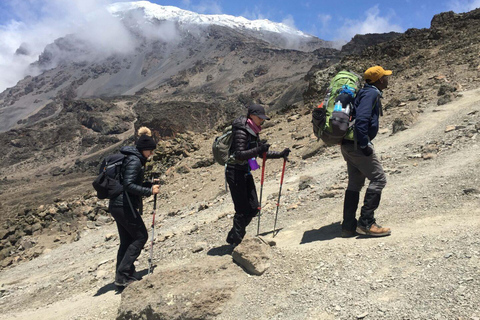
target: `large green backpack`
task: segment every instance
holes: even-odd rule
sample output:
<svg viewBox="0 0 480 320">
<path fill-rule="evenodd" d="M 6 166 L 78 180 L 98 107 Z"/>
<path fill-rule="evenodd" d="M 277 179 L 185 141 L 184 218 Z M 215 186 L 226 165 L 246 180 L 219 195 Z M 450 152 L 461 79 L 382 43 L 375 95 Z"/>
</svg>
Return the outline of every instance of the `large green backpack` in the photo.
<svg viewBox="0 0 480 320">
<path fill-rule="evenodd" d="M 360 88 L 360 76 L 350 71 L 339 71 L 331 81 L 324 100 L 318 107 L 313 110 L 312 115 L 312 121 L 314 134 L 328 145 L 340 144 L 344 138 L 348 138 L 353 139 L 352 120 L 353 107 L 355 97 Z"/>
<path fill-rule="evenodd" d="M 232 126 L 228 126 L 224 131 L 224 133 L 220 136 L 216 137 L 213 143 L 212 147 L 212 151 L 215 161 L 221 165 L 225 165 L 228 161 L 230 157 L 230 151 L 233 139 Z"/>
</svg>

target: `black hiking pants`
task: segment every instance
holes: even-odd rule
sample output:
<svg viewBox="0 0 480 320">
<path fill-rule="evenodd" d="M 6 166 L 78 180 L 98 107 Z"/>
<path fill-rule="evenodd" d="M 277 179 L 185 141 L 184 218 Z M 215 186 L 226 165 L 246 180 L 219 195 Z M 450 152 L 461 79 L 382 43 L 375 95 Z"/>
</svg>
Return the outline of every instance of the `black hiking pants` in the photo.
<svg viewBox="0 0 480 320">
<path fill-rule="evenodd" d="M 226 177 L 230 190 L 235 209 L 234 224 L 227 237 L 227 242 L 231 244 L 240 244 L 246 233 L 246 228 L 254 217 L 258 214 L 258 201 L 257 194 L 253 177 L 250 172 L 229 167 L 226 168 Z"/>
<path fill-rule="evenodd" d="M 148 232 L 142 219 L 138 212 L 134 215 L 128 205 L 121 207 L 109 207 L 109 210 L 116 222 L 120 240 L 120 246 L 117 254 L 116 275 L 115 280 L 118 282 L 125 282 L 135 271 L 134 263 L 140 254 L 144 246 L 148 239 Z"/>
</svg>

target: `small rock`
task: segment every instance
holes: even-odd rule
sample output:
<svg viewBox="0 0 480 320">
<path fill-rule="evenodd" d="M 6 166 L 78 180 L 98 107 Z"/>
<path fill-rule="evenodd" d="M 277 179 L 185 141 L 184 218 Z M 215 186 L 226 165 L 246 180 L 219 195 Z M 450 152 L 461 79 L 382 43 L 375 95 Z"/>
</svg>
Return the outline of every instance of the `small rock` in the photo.
<svg viewBox="0 0 480 320">
<path fill-rule="evenodd" d="M 194 249 L 192 251 L 193 253 L 197 253 L 203 251 L 207 245 L 205 242 L 198 242 L 200 243 L 196 243 Z"/>
<path fill-rule="evenodd" d="M 394 120 L 392 127 L 392 134 L 394 134 L 401 131 L 406 130 L 406 126 L 403 120 L 397 118 L 397 119 Z"/>
<path fill-rule="evenodd" d="M 429 160 L 434 159 L 438 156 L 436 154 L 430 153 L 425 153 L 427 154 L 423 154 L 422 157 L 425 160 Z"/>
<path fill-rule="evenodd" d="M 206 204 L 200 204 L 197 210 L 198 211 L 202 211 L 207 209 L 210 207 Z"/>
<path fill-rule="evenodd" d="M 107 234 L 105 237 L 105 241 L 109 241 L 114 239 L 116 238 L 116 234 Z"/>
<path fill-rule="evenodd" d="M 356 316 L 358 320 L 359 319 L 363 319 L 368 316 L 369 313 L 367 312 L 365 312 Z"/>
<path fill-rule="evenodd" d="M 301 156 L 303 160 L 310 158 L 320 153 L 325 150 L 325 146 L 322 141 L 321 143 L 320 141 L 318 142 L 314 142 L 307 146 Z"/>
<path fill-rule="evenodd" d="M 445 132 L 445 133 L 450 132 L 456 130 L 456 126 L 454 125 L 450 125 L 446 127 Z"/>
<path fill-rule="evenodd" d="M 329 198 L 333 198 L 334 197 L 338 194 L 339 194 L 339 192 L 335 190 L 329 190 L 324 192 L 319 195 L 319 199 Z"/>
<path fill-rule="evenodd" d="M 189 230 L 188 234 L 191 234 L 197 231 L 199 230 L 197 229 L 199 229 L 197 225 L 195 225 Z"/>
<path fill-rule="evenodd" d="M 453 253 L 448 253 L 444 255 L 444 258 L 448 258 L 447 259 L 453 256 Z"/>
<path fill-rule="evenodd" d="M 189 167 L 185 165 L 182 165 L 178 167 L 177 166 L 176 171 L 177 173 L 184 174 L 189 173 L 191 171 Z"/>
<path fill-rule="evenodd" d="M 61 238 L 57 236 L 57 237 L 54 238 L 53 242 L 58 242 L 62 239 Z"/>
<path fill-rule="evenodd" d="M 480 194 L 480 190 L 475 188 L 468 188 L 463 190 L 464 194 L 468 195 L 469 194 L 478 194 L 476 195 Z"/>
<path fill-rule="evenodd" d="M 293 133 L 291 136 L 292 139 L 296 140 L 300 140 L 305 138 L 305 135 L 304 135 L 300 133 Z"/>
<path fill-rule="evenodd" d="M 257 238 L 246 237 L 234 250 L 232 254 L 233 260 L 243 267 L 246 271 L 252 274 L 257 275 L 262 275 L 270 266 L 270 262 L 269 262 L 271 254 L 270 252 L 271 248 L 261 240 Z"/>
<path fill-rule="evenodd" d="M 444 105 L 452 101 L 453 99 L 451 94 L 445 94 L 445 95 L 438 99 L 437 104 L 437 105 L 441 106 L 439 105 Z"/>
<path fill-rule="evenodd" d="M 312 186 L 315 182 L 313 177 L 309 176 L 302 176 L 301 178 L 300 176 L 299 188 L 298 186 L 299 191 L 309 188 L 313 187 Z"/>
</svg>

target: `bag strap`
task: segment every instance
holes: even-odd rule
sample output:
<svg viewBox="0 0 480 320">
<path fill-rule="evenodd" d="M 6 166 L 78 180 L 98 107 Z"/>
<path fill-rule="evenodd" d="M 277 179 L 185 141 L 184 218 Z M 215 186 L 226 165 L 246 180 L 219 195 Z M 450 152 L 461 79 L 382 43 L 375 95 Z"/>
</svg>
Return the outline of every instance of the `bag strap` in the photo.
<svg viewBox="0 0 480 320">
<path fill-rule="evenodd" d="M 128 192 L 124 190 L 124 192 L 127 198 L 127 200 L 129 204 L 130 208 L 132 211 L 134 217 L 136 220 L 136 213 L 135 209 L 134 209 L 129 196 Z"/>
</svg>

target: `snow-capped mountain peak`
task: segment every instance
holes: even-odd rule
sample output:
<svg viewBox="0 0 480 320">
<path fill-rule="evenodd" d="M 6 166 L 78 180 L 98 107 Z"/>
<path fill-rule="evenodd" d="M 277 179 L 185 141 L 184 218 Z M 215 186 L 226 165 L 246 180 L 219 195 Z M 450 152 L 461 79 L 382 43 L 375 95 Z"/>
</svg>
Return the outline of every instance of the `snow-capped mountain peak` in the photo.
<svg viewBox="0 0 480 320">
<path fill-rule="evenodd" d="M 107 8 L 111 14 L 121 17 L 126 13 L 133 10 L 139 10 L 143 11 L 145 17 L 150 20 L 156 19 L 173 21 L 182 24 L 216 25 L 239 29 L 244 29 L 252 31 L 263 31 L 287 35 L 292 35 L 301 38 L 310 38 L 312 37 L 296 29 L 281 23 L 276 23 L 266 19 L 260 20 L 249 20 L 243 17 L 238 17 L 230 15 L 210 15 L 200 14 L 170 6 L 162 6 L 146 1 L 138 1 L 136 2 L 122 2 L 111 4 Z"/>
</svg>

